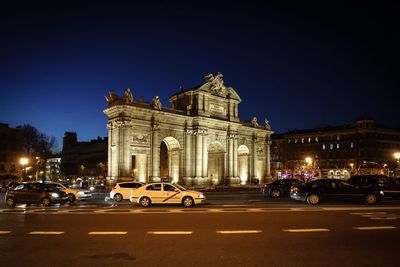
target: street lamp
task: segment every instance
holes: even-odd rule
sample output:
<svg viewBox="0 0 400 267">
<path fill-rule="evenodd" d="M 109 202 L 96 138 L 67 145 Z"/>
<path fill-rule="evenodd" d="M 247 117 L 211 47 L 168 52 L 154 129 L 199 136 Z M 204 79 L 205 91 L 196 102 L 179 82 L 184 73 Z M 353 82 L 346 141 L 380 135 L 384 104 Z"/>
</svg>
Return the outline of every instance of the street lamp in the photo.
<svg viewBox="0 0 400 267">
<path fill-rule="evenodd" d="M 19 163 L 22 165 L 23 173 L 24 174 L 23 177 L 25 179 L 27 174 L 26 171 L 26 166 L 29 162 L 29 159 L 25 157 L 21 157 L 23 158 L 20 158 Z"/>
<path fill-rule="evenodd" d="M 400 161 L 400 152 L 396 152 L 394 153 L 393 154 L 393 155 L 397 162 L 397 166 L 396 175 L 399 175 Z"/>
</svg>

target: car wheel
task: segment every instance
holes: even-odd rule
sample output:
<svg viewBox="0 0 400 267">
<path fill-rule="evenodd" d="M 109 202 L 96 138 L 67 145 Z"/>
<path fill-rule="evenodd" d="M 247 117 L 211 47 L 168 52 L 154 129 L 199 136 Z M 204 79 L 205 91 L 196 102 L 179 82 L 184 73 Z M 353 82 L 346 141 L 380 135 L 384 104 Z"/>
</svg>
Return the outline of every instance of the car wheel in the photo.
<svg viewBox="0 0 400 267">
<path fill-rule="evenodd" d="M 16 204 L 16 202 L 14 198 L 12 197 L 8 197 L 10 198 L 7 198 L 6 202 L 9 207 L 14 207 Z"/>
<path fill-rule="evenodd" d="M 277 189 L 273 189 L 270 193 L 270 196 L 273 198 L 279 198 L 281 196 L 281 192 Z"/>
<path fill-rule="evenodd" d="M 187 196 L 183 198 L 182 203 L 185 207 L 190 207 L 194 205 L 194 201 L 192 197 Z"/>
<path fill-rule="evenodd" d="M 71 203 L 73 203 L 76 199 L 75 195 L 71 193 L 69 194 L 68 195 L 68 201 Z"/>
<path fill-rule="evenodd" d="M 122 195 L 118 193 L 114 195 L 114 200 L 117 202 L 121 202 L 123 199 Z"/>
<path fill-rule="evenodd" d="M 44 207 L 47 207 L 51 205 L 51 202 L 49 198 L 45 197 L 46 198 L 43 198 L 41 202 Z"/>
<path fill-rule="evenodd" d="M 151 200 L 147 197 L 142 197 L 139 202 L 142 207 L 147 207 L 151 205 Z"/>
<path fill-rule="evenodd" d="M 372 205 L 378 202 L 376 201 L 378 200 L 376 195 L 374 194 L 369 194 L 365 196 L 364 203 L 370 205 Z"/>
<path fill-rule="evenodd" d="M 320 199 L 318 195 L 316 194 L 309 194 L 311 195 L 307 196 L 307 203 L 311 205 L 316 205 L 318 204 Z"/>
</svg>

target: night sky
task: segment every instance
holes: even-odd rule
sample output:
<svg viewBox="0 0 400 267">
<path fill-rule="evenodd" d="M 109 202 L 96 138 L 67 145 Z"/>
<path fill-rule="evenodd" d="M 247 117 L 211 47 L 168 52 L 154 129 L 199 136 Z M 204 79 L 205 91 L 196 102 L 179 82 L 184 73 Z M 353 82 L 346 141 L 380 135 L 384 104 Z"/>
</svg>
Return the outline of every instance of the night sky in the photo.
<svg viewBox="0 0 400 267">
<path fill-rule="evenodd" d="M 11 127 L 28 123 L 45 133 L 56 137 L 61 148 L 64 131 L 76 131 L 80 141 L 107 136 L 106 125 L 107 119 L 103 112 L 107 105 L 104 97 L 111 88 L 121 95 L 128 86 L 136 99 L 143 96 L 148 103 L 154 95 L 159 95 L 164 106 L 171 107 L 167 99 L 181 87 L 190 88 L 203 83 L 203 76 L 220 71 L 224 76 L 224 85 L 233 87 L 242 98 L 238 114 L 243 122 L 256 115 L 260 123 L 267 117 L 275 132 L 281 133 L 288 130 L 351 123 L 360 116 L 369 116 L 390 127 L 400 127 L 399 97 L 400 73 L 400 8 L 394 1 L 364 1 L 350 4 L 346 1 L 273 1 L 264 3 L 260 1 L 225 2 L 211 1 L 144 1 L 140 4 L 133 1 L 7 1 L 0 5 L 0 91 L 0 122 L 9 123 Z"/>
</svg>

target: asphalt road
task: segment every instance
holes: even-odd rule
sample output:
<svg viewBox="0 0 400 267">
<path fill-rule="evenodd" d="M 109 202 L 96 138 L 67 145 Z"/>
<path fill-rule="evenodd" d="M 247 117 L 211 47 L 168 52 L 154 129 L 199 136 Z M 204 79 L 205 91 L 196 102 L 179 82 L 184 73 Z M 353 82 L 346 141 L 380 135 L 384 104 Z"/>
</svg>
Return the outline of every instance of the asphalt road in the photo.
<svg viewBox="0 0 400 267">
<path fill-rule="evenodd" d="M 35 205 L 27 206 L 21 205 L 13 209 L 0 208 L 0 257 L 2 266 L 197 266 L 390 266 L 400 266 L 400 260 L 397 254 L 400 238 L 400 201 L 387 201 L 375 206 L 336 203 L 320 205 L 316 207 L 294 202 L 289 199 L 272 200 L 263 198 L 252 192 L 220 192 L 208 197 L 208 202 L 204 205 L 192 208 L 184 208 L 178 205 L 166 206 L 154 206 L 145 209 L 125 203 L 117 204 L 101 199 L 59 207 L 44 208 Z"/>
</svg>

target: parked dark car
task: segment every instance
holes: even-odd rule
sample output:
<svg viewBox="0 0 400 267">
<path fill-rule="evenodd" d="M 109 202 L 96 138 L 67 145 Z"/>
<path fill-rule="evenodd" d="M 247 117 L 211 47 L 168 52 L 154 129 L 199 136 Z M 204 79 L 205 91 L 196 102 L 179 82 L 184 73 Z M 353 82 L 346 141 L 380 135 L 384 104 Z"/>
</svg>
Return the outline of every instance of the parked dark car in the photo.
<svg viewBox="0 0 400 267">
<path fill-rule="evenodd" d="M 303 182 L 297 179 L 280 179 L 269 183 L 263 184 L 261 188 L 261 192 L 264 196 L 268 196 L 274 198 L 276 198 L 284 196 L 289 196 L 290 192 L 291 186 L 301 185 Z"/>
<path fill-rule="evenodd" d="M 13 188 L 9 189 L 6 193 L 5 198 L 6 202 L 9 207 L 14 207 L 18 203 L 30 204 L 32 203 L 41 204 L 46 207 L 55 204 L 63 204 L 68 201 L 68 197 L 66 193 L 56 188 L 43 183 L 35 182 L 29 182 L 25 183 L 22 183 Z"/>
<path fill-rule="evenodd" d="M 308 204 L 315 205 L 323 201 L 331 201 L 335 200 L 342 201 L 355 201 L 371 205 L 376 203 L 383 198 L 383 192 L 379 190 L 372 188 L 365 188 L 352 185 L 344 181 L 336 179 L 322 179 L 318 180 L 315 180 L 299 186 L 292 186 L 290 196 L 292 199 L 307 202 Z"/>
<path fill-rule="evenodd" d="M 372 188 L 383 191 L 385 197 L 391 197 L 396 198 L 400 197 L 400 180 L 396 180 L 396 179 L 391 177 L 380 175 L 359 175 L 353 176 L 346 181 L 350 184 L 362 187 L 368 188 Z"/>
</svg>

